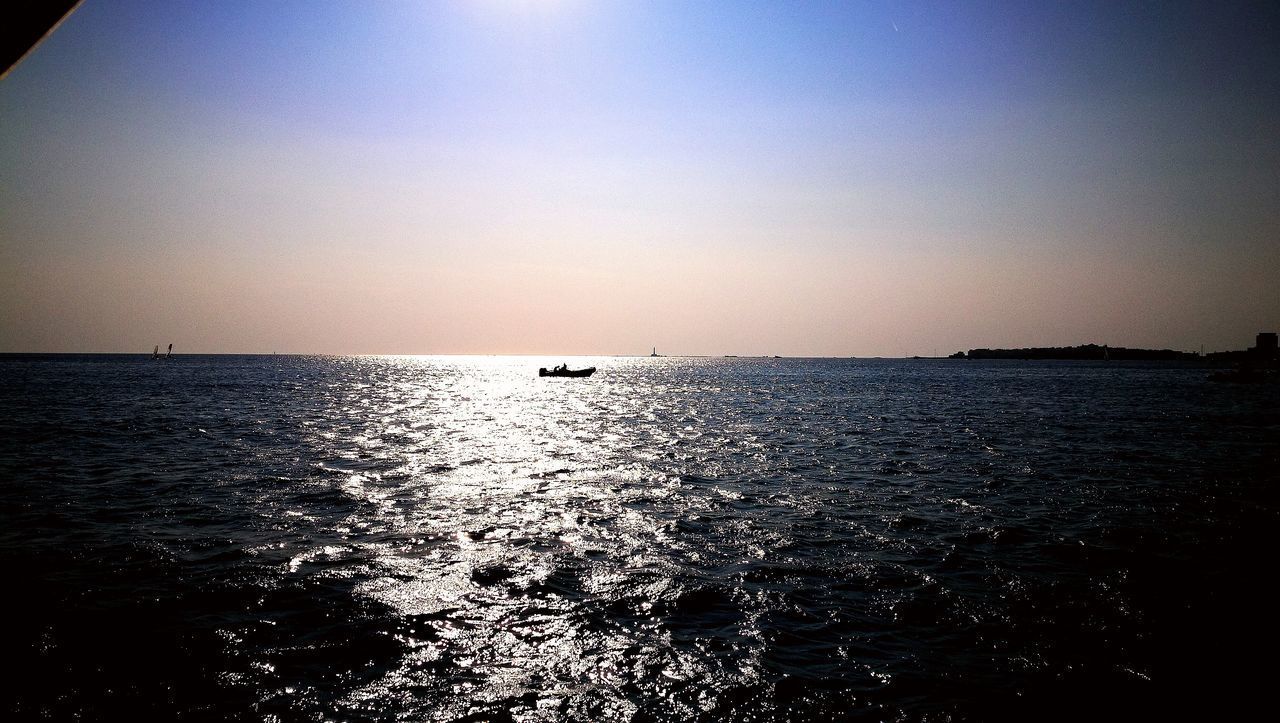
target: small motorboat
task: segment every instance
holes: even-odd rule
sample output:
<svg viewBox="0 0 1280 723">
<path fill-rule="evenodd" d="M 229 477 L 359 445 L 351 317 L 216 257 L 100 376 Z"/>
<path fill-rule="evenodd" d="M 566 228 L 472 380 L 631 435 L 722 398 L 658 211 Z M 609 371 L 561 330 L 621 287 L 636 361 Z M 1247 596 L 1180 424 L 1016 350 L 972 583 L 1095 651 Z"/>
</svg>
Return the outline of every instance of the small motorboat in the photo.
<svg viewBox="0 0 1280 723">
<path fill-rule="evenodd" d="M 577 370 L 572 370 L 565 367 L 556 367 L 550 370 L 543 368 L 539 368 L 539 377 L 590 377 L 596 370 L 595 366 Z"/>
</svg>

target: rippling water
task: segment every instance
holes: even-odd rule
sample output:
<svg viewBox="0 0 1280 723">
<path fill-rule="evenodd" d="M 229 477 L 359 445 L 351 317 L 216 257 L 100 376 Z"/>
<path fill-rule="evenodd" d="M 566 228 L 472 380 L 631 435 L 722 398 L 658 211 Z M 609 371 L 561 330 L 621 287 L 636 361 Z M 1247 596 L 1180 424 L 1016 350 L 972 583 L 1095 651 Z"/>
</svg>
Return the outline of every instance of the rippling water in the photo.
<svg viewBox="0 0 1280 723">
<path fill-rule="evenodd" d="M 1274 656 L 1278 639 L 1269 579 L 1273 576 L 1280 458 L 1280 394 L 1275 386 L 1215 385 L 1191 367 L 1092 363 L 754 359 L 572 359 L 571 365 L 600 367 L 591 379 L 539 379 L 535 369 L 565 360 L 529 358 L 253 357 L 13 356 L 0 359 L 0 568 L 9 603 L 3 709 L 10 717 L 328 720 L 668 720 L 975 719 L 1103 705 L 1228 708 L 1270 684 L 1273 665 L 1246 656 Z"/>
</svg>

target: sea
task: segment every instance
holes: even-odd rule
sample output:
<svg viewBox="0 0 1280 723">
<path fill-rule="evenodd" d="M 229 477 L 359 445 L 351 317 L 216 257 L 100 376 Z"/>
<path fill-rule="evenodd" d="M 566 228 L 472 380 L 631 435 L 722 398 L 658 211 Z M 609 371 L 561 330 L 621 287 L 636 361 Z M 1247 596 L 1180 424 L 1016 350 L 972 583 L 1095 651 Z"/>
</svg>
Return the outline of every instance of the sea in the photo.
<svg viewBox="0 0 1280 723">
<path fill-rule="evenodd" d="M 1280 387 L 1210 382 L 1205 369 L 1190 363 L 839 359 L 288 356 L 0 355 L 0 577 L 4 606 L 0 716 L 5 720 L 488 721 L 875 721 L 1226 717 L 1274 702 L 1280 623 L 1275 587 L 1280 509 Z M 537 369 L 561 363 L 599 369 L 591 378 L 538 378 Z"/>
</svg>

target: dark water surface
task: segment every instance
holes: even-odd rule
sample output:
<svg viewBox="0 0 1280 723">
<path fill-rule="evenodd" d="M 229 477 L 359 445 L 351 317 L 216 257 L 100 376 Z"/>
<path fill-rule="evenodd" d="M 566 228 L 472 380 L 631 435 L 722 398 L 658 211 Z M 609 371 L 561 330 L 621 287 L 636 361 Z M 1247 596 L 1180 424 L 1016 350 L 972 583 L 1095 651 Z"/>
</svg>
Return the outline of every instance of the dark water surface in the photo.
<svg viewBox="0 0 1280 723">
<path fill-rule="evenodd" d="M 6 595 L 1 709 L 6 719 L 427 720 L 960 720 L 1097 711 L 1222 713 L 1270 697 L 1278 638 L 1273 584 L 1280 515 L 1280 393 L 1275 385 L 1214 385 L 1193 367 L 1100 363 L 832 360 L 245 357 L 0 356 L 0 573 Z M 563 361 L 601 369 L 590 379 L 538 379 L 536 369 Z"/>
</svg>

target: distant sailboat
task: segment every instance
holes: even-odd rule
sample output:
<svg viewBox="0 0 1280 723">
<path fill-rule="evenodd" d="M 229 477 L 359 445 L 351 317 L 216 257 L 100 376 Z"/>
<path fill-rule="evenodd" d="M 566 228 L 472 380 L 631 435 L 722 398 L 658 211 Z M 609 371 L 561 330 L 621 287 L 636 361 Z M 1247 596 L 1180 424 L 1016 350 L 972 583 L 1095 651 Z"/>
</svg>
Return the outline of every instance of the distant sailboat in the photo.
<svg viewBox="0 0 1280 723">
<path fill-rule="evenodd" d="M 153 350 L 153 359 L 162 359 L 160 358 L 168 359 L 172 357 L 172 352 L 173 344 L 169 344 L 167 352 L 162 358 L 159 352 L 159 347 L 160 346 L 156 345 Z"/>
</svg>

